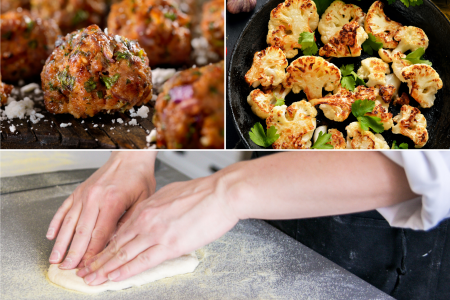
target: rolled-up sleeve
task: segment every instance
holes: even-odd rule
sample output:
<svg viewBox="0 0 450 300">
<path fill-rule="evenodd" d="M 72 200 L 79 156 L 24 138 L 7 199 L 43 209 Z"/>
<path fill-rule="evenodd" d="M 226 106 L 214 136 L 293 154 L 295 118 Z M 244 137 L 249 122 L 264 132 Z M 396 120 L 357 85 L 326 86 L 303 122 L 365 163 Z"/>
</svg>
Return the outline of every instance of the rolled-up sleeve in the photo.
<svg viewBox="0 0 450 300">
<path fill-rule="evenodd" d="M 450 152 L 446 151 L 387 151 L 382 153 L 394 162 L 403 167 L 406 173 L 408 181 L 412 191 L 420 196 L 416 198 L 391 206 L 378 209 L 378 212 L 389 222 L 391 226 L 421 230 L 427 230 L 433 228 L 443 220 L 450 217 Z"/>
</svg>

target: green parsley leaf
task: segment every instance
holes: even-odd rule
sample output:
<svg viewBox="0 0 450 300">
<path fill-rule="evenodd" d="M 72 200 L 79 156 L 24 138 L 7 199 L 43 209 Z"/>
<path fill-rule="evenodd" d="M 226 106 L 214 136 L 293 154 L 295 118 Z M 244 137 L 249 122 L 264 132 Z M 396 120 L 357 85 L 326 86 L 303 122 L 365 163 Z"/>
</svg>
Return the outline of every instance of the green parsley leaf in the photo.
<svg viewBox="0 0 450 300">
<path fill-rule="evenodd" d="M 274 94 L 273 96 L 275 97 L 276 101 L 275 106 L 280 106 L 285 105 L 285 99 L 281 98 L 277 98 Z"/>
<path fill-rule="evenodd" d="M 98 89 L 97 94 L 98 98 L 101 99 L 103 98 L 103 92 L 99 90 Z"/>
<path fill-rule="evenodd" d="M 360 86 L 361 85 L 366 86 L 366 85 L 365 81 L 358 76 L 353 70 L 351 73 L 351 74 L 354 78 L 356 85 L 356 86 Z"/>
<path fill-rule="evenodd" d="M 72 25 L 76 25 L 81 22 L 87 20 L 89 17 L 89 13 L 83 10 L 78 10 L 72 20 Z"/>
<path fill-rule="evenodd" d="M 71 76 L 69 73 L 69 66 L 65 66 L 67 67 L 62 71 L 57 73 L 57 76 L 56 76 L 61 85 L 62 89 L 66 89 L 71 91 L 73 89 L 75 82 L 75 77 Z"/>
<path fill-rule="evenodd" d="M 86 91 L 90 93 L 91 92 L 95 90 L 96 88 L 96 82 L 95 82 L 93 77 L 90 77 L 89 80 L 84 83 L 84 87 Z"/>
<path fill-rule="evenodd" d="M 258 145 L 266 148 L 270 146 L 279 138 L 279 134 L 275 133 L 277 132 L 275 126 L 271 126 L 267 131 L 267 136 L 260 122 L 259 122 L 254 125 L 249 134 L 252 141 L 256 144 Z"/>
<path fill-rule="evenodd" d="M 164 14 L 164 18 L 165 17 L 173 21 L 176 19 L 176 15 L 175 14 L 171 12 L 168 12 Z"/>
<path fill-rule="evenodd" d="M 32 49 L 36 49 L 38 45 L 38 44 L 37 40 L 32 40 L 28 42 L 28 46 Z"/>
<path fill-rule="evenodd" d="M 319 16 L 321 16 L 334 0 L 314 0 L 315 3 L 317 8 L 317 13 L 318 11 Z"/>
<path fill-rule="evenodd" d="M 361 128 L 365 131 L 368 131 L 370 127 L 371 128 L 377 133 L 380 133 L 384 131 L 384 128 L 380 118 L 372 116 L 363 116 L 357 118 L 359 123 L 360 123 Z"/>
<path fill-rule="evenodd" d="M 348 90 L 353 91 L 355 88 L 355 81 L 353 77 L 351 76 L 344 76 L 346 77 L 342 77 L 341 82 L 342 87 L 346 88 Z"/>
<path fill-rule="evenodd" d="M 423 56 L 425 52 L 424 48 L 421 47 L 416 50 L 410 53 L 404 58 L 401 58 L 408 61 L 412 63 L 413 64 L 425 64 L 431 66 L 432 66 L 432 63 L 430 61 L 426 60 L 422 60 L 422 56 Z"/>
<path fill-rule="evenodd" d="M 354 64 L 348 64 L 350 65 L 345 65 L 341 66 L 340 70 L 342 75 L 341 82 L 342 87 L 343 87 L 351 91 L 353 91 L 354 90 L 356 86 L 362 85 L 366 86 L 364 80 L 359 77 L 353 70 L 354 70 Z"/>
<path fill-rule="evenodd" d="M 356 118 L 364 116 L 367 113 L 372 112 L 375 106 L 375 102 L 374 101 L 366 100 L 356 100 L 352 105 L 352 113 Z"/>
<path fill-rule="evenodd" d="M 406 143 L 401 143 L 401 144 L 397 146 L 396 143 L 397 143 L 394 139 L 391 149 L 408 149 L 408 144 Z"/>
<path fill-rule="evenodd" d="M 311 148 L 316 149 L 334 149 L 334 147 L 330 144 L 326 144 L 331 141 L 332 134 L 326 133 L 328 134 L 324 134 L 321 130 L 319 133 L 319 135 L 317 140 Z"/>
<path fill-rule="evenodd" d="M 352 113 L 357 119 L 360 124 L 361 128 L 366 131 L 372 128 L 376 133 L 380 133 L 384 131 L 384 128 L 380 118 L 371 116 L 365 116 L 366 113 L 372 112 L 375 106 L 375 102 L 368 100 L 356 100 L 352 105 Z"/>
<path fill-rule="evenodd" d="M 120 76 L 120 74 L 117 74 L 111 77 L 104 76 L 100 76 L 100 78 L 103 82 L 105 85 L 107 89 L 111 89 L 112 85 L 114 85 L 118 80 Z"/>
<path fill-rule="evenodd" d="M 128 59 L 131 58 L 131 54 L 128 52 L 122 52 L 118 51 L 116 52 L 115 52 L 113 56 L 115 57 L 117 61 L 124 59 Z"/>
<path fill-rule="evenodd" d="M 26 25 L 27 29 L 26 27 L 26 33 L 29 33 L 27 34 L 31 33 L 32 29 L 33 30 L 35 23 L 33 20 L 31 20 L 27 22 Z"/>
<path fill-rule="evenodd" d="M 313 55 L 317 54 L 318 50 L 317 44 L 316 44 L 314 36 L 314 31 L 313 33 L 307 32 L 302 32 L 299 37 L 298 42 L 301 46 L 301 50 L 302 50 L 304 55 Z"/>
<path fill-rule="evenodd" d="M 371 55 L 373 55 L 373 51 L 374 49 L 377 53 L 378 51 L 378 50 L 382 48 L 383 44 L 384 43 L 377 42 L 375 36 L 374 36 L 370 33 L 369 32 L 369 37 L 362 45 L 363 48 L 365 52 Z"/>
<path fill-rule="evenodd" d="M 349 64 L 347 65 L 340 66 L 342 67 L 340 69 L 342 76 L 347 76 L 351 75 L 354 69 L 354 64 Z"/>
</svg>

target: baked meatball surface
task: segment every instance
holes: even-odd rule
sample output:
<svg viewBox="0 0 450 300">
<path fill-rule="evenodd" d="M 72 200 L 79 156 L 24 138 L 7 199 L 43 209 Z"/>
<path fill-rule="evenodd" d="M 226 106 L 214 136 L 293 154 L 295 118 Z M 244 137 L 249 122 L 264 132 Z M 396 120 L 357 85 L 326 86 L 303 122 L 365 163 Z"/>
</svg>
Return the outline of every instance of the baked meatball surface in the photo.
<svg viewBox="0 0 450 300">
<path fill-rule="evenodd" d="M 75 30 L 80 29 L 93 24 L 102 25 L 107 11 L 107 0 L 31 0 L 31 10 L 43 18 L 53 18 L 59 26 L 64 35 Z"/>
<path fill-rule="evenodd" d="M 218 148 L 223 149 L 224 145 L 224 62 L 222 61 L 216 64 L 212 64 L 199 68 L 192 68 L 178 73 L 163 85 L 163 91 L 157 98 L 155 107 L 156 109 L 153 121 L 157 131 L 157 147 L 174 149 L 177 148 Z"/>
<path fill-rule="evenodd" d="M 91 116 L 103 111 L 104 112 L 124 111 L 136 105 L 143 105 L 152 99 L 152 82 L 151 71 L 146 53 L 138 44 L 123 37 L 106 35 L 96 24 L 69 34 L 56 42 L 56 48 L 48 59 L 41 74 L 42 87 L 46 109 L 53 113 L 69 113 L 77 118 Z"/>
<path fill-rule="evenodd" d="M 4 80 L 9 81 L 15 81 L 32 77 L 38 75 L 41 71 L 45 61 L 52 51 L 57 37 L 61 33 L 56 23 L 52 20 L 44 20 L 33 15 L 28 11 L 24 10 L 21 12 L 11 11 L 1 15 L 1 42 L 0 46 L 1 52 L 1 73 Z"/>
<path fill-rule="evenodd" d="M 111 11 L 108 17 L 108 31 L 111 33 L 121 35 L 133 40 L 137 40 L 147 53 L 149 57 L 151 67 L 159 65 L 181 65 L 189 62 L 191 50 L 191 35 L 190 28 L 191 18 L 180 10 L 178 2 L 171 0 L 125 0 L 111 6 Z"/>
<path fill-rule="evenodd" d="M 0 77 L 0 106 L 5 105 L 7 102 L 8 97 L 11 93 L 14 87 L 13 85 L 9 85 L 2 82 L 1 79 L 1 75 Z"/>
<path fill-rule="evenodd" d="M 222 59 L 224 56 L 224 0 L 213 0 L 203 4 L 203 15 L 201 23 L 201 28 L 203 36 L 206 38 L 213 51 L 216 52 Z"/>
<path fill-rule="evenodd" d="M 4 13 L 5 13 L 11 10 L 15 10 L 20 7 L 23 9 L 30 9 L 30 0 L 1 0 L 1 12 Z"/>
</svg>

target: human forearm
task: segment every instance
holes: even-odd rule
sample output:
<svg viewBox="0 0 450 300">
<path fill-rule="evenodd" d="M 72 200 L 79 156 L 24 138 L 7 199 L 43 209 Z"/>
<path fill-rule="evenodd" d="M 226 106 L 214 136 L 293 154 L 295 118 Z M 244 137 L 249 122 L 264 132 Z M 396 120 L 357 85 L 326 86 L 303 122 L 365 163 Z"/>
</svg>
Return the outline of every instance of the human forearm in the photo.
<svg viewBox="0 0 450 300">
<path fill-rule="evenodd" d="M 215 176 L 224 185 L 229 203 L 239 218 L 285 219 L 304 218 L 350 213 L 369 210 L 384 207 L 411 199 L 416 196 L 410 189 L 404 170 L 380 153 L 376 152 L 353 153 L 343 152 L 317 152 L 296 153 L 292 152 L 273 155 L 255 160 L 237 164 L 218 172 Z"/>
</svg>

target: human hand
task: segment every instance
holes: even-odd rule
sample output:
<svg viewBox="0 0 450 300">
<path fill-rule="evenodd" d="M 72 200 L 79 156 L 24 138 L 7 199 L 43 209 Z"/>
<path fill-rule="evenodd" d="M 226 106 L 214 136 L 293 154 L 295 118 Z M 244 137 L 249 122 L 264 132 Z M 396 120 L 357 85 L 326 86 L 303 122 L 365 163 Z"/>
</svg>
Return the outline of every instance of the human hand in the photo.
<svg viewBox="0 0 450 300">
<path fill-rule="evenodd" d="M 121 226 L 106 248 L 101 253 L 86 261 L 86 267 L 78 271 L 77 275 L 84 278 L 85 282 L 90 285 L 98 285 L 108 280 L 121 281 L 155 266 L 166 260 L 178 257 L 191 252 L 217 239 L 231 229 L 239 220 L 227 200 L 228 190 L 223 180 L 219 180 L 220 176 L 211 176 L 190 181 L 173 183 L 164 187 L 148 199 L 137 204 L 135 209 L 128 221 Z"/>
<path fill-rule="evenodd" d="M 84 182 L 65 200 L 52 219 L 46 237 L 50 240 L 56 239 L 49 261 L 53 264 L 61 262 L 70 243 L 70 248 L 64 261 L 60 266 L 61 269 L 71 269 L 84 266 L 84 261 L 102 251 L 116 229 L 116 225 L 123 223 L 131 216 L 134 204 L 147 198 L 155 192 L 154 164 L 157 152 L 113 152 L 109 160 L 98 170 Z M 127 209 L 128 211 L 122 216 Z"/>
</svg>

